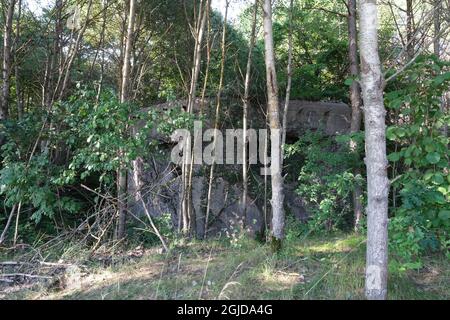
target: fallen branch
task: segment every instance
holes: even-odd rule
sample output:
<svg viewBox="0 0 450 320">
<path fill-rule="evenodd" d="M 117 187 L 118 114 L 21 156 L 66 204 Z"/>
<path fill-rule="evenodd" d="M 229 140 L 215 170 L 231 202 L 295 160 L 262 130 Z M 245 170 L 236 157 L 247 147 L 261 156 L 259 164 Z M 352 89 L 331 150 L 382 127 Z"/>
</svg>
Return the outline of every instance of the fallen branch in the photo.
<svg viewBox="0 0 450 320">
<path fill-rule="evenodd" d="M 30 262 L 10 261 L 3 261 L 5 262 L 0 262 L 0 266 L 16 266 L 29 265 L 33 265 L 35 264 Z M 62 267 L 66 267 L 73 266 L 73 264 L 61 263 L 57 263 L 40 261 L 36 263 L 42 266 L 49 266 Z"/>
<path fill-rule="evenodd" d="M 9 261 L 3 261 L 5 262 L 0 262 L 0 265 L 3 266 L 12 266 L 23 265 L 27 264 L 28 265 L 32 263 L 23 262 Z"/>
<path fill-rule="evenodd" d="M 14 205 L 10 212 L 10 214 L 5 227 L 1 235 L 0 236 L 0 246 L 3 243 L 5 239 L 9 228 L 11 223 L 12 218 L 14 214 L 16 207 L 16 205 Z"/>
<path fill-rule="evenodd" d="M 20 273 L 14 273 L 10 274 L 2 274 L 2 277 L 9 278 L 22 277 L 29 278 L 51 279 L 55 278 L 51 276 L 46 276 L 36 275 Z"/>
</svg>

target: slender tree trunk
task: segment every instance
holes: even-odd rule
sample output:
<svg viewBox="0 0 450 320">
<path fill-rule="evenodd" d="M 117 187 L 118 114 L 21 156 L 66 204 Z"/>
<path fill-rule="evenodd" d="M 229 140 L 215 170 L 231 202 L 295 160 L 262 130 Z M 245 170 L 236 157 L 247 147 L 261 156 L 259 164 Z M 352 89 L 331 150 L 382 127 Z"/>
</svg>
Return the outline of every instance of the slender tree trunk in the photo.
<svg viewBox="0 0 450 320">
<path fill-rule="evenodd" d="M 202 90 L 200 106 L 200 114 L 203 115 L 205 103 L 206 92 L 208 84 L 210 71 L 211 57 L 211 48 L 213 47 L 214 41 L 214 36 L 211 40 L 211 25 L 210 12 L 211 8 L 210 7 L 211 3 L 209 3 L 208 12 L 207 36 L 206 43 L 206 60 L 207 58 L 206 65 L 206 70 L 204 78 L 203 86 Z"/>
<path fill-rule="evenodd" d="M 440 35 L 441 33 L 441 20 L 442 4 L 442 0 L 434 0 L 434 40 L 433 45 L 434 53 L 438 58 L 440 57 L 441 47 L 440 43 L 441 39 Z"/>
<path fill-rule="evenodd" d="M 130 59 L 132 54 L 133 42 L 135 19 L 136 5 L 136 0 L 129 0 L 129 6 L 128 25 L 125 45 L 125 49 L 123 61 L 122 78 L 122 87 L 120 100 L 123 104 L 128 101 L 129 93 L 130 73 L 131 65 Z"/>
<path fill-rule="evenodd" d="M 291 88 L 292 82 L 292 65 L 293 47 L 292 43 L 293 23 L 293 0 L 290 1 L 289 20 L 289 24 L 288 47 L 288 55 L 287 78 L 287 84 L 285 102 L 283 114 L 282 129 L 282 145 L 283 155 L 281 161 L 284 162 L 284 150 L 286 141 L 287 123 L 287 117 L 289 109 L 290 97 Z"/>
<path fill-rule="evenodd" d="M 271 201 L 272 213 L 272 240 L 276 251 L 281 247 L 281 243 L 284 236 L 285 217 L 283 204 L 284 202 L 284 196 L 282 172 L 281 161 L 281 130 L 279 108 L 277 76 L 275 66 L 275 57 L 273 41 L 272 16 L 272 9 L 271 0 L 264 0 L 263 11 L 264 38 L 265 48 L 265 57 L 268 104 L 268 117 L 271 135 L 271 166 L 270 171 L 271 175 L 272 197 Z"/>
<path fill-rule="evenodd" d="M 50 51 L 48 45 L 47 47 L 47 51 L 49 52 L 46 59 L 44 76 L 42 90 L 42 97 L 41 101 L 42 105 L 48 107 L 50 99 L 51 94 L 49 93 L 50 91 L 50 84 L 51 80 L 50 78 L 52 61 L 53 57 L 53 53 L 51 52 Z"/>
<path fill-rule="evenodd" d="M 222 55 L 221 64 L 219 84 L 217 95 L 217 102 L 216 106 L 215 115 L 214 129 L 216 130 L 214 136 L 214 143 L 213 147 L 215 156 L 217 154 L 216 150 L 217 132 L 219 125 L 219 118 L 221 107 L 221 103 L 223 87 L 224 76 L 226 56 L 226 40 L 227 24 L 227 20 L 229 5 L 229 0 L 227 0 L 226 3 L 225 13 L 223 23 L 222 37 L 221 50 Z M 210 169 L 209 178 L 208 190 L 207 197 L 207 205 L 205 217 L 205 238 L 207 235 L 208 227 L 211 204 L 212 188 L 214 178 L 215 162 L 215 158 L 212 162 Z"/>
<path fill-rule="evenodd" d="M 21 210 L 21 206 L 22 204 L 20 201 L 17 207 L 16 219 L 15 224 L 15 228 L 13 242 L 13 246 L 15 247 L 17 243 L 18 236 L 19 222 Z"/>
<path fill-rule="evenodd" d="M 20 66 L 17 60 L 16 59 L 15 68 L 15 80 L 16 90 L 17 106 L 18 118 L 19 120 L 23 118 L 23 113 L 24 102 L 23 98 L 24 98 L 21 86 L 20 77 Z M 16 58 L 17 56 L 17 49 L 20 43 L 20 27 L 22 8 L 22 0 L 18 0 L 18 11 L 16 23 L 15 47 L 14 50 Z"/>
<path fill-rule="evenodd" d="M 93 0 L 89 0 L 85 23 L 79 32 L 72 52 L 69 55 L 64 76 L 61 87 L 60 92 L 59 90 L 58 100 L 60 100 L 64 97 L 70 78 L 71 69 L 76 57 L 77 57 L 80 45 L 85 32 L 89 23 L 89 18 L 93 2 Z"/>
<path fill-rule="evenodd" d="M 195 100 L 197 88 L 198 77 L 200 72 L 201 62 L 201 55 L 203 39 L 204 31 L 207 18 L 208 14 L 207 13 L 207 9 L 205 9 L 209 7 L 209 0 L 207 0 L 204 6 L 204 11 L 200 6 L 199 16 L 197 26 L 198 24 L 198 28 L 196 31 L 193 65 L 192 69 L 190 90 L 188 100 L 188 112 L 193 112 L 193 107 Z"/>
<path fill-rule="evenodd" d="M 252 57 L 253 51 L 255 44 L 256 33 L 256 29 L 258 6 L 258 0 L 255 0 L 254 7 L 253 16 L 253 20 L 250 39 L 248 57 L 247 61 L 245 81 L 244 86 L 243 109 L 243 164 L 242 168 L 243 180 L 243 188 L 242 203 L 243 209 L 244 223 L 246 220 L 247 203 L 248 191 L 248 170 L 249 168 L 247 163 L 248 157 L 247 151 L 248 149 L 247 133 L 248 125 L 248 108 L 250 103 L 249 99 L 250 91 L 250 83 L 251 73 Z"/>
<path fill-rule="evenodd" d="M 350 75 L 356 80 L 357 77 L 359 77 L 359 68 L 357 36 L 357 23 L 356 10 L 357 6 L 356 4 L 356 0 L 348 0 L 348 6 L 349 10 L 348 21 L 349 43 L 349 51 L 350 71 Z M 362 118 L 361 105 L 361 95 L 360 91 L 361 89 L 358 81 L 353 81 L 352 85 L 350 89 L 350 97 L 352 109 L 351 132 L 356 132 L 360 131 L 361 127 Z"/>
<path fill-rule="evenodd" d="M 349 49 L 350 73 L 351 77 L 355 79 L 350 88 L 350 96 L 352 112 L 351 125 L 351 133 L 359 132 L 361 129 L 362 114 L 361 109 L 361 95 L 359 82 L 355 80 L 359 75 L 359 69 L 357 37 L 357 22 L 356 11 L 357 7 L 356 0 L 348 0 L 348 23 L 349 45 Z M 353 197 L 354 221 L 354 229 L 357 233 L 360 228 L 360 224 L 363 213 L 363 208 L 361 199 L 362 195 L 362 189 L 360 185 L 356 183 L 354 186 Z M 358 147 L 355 141 L 351 141 L 350 146 L 351 151 L 357 152 Z M 360 175 L 361 171 L 358 168 L 353 171 L 355 176 Z"/>
<path fill-rule="evenodd" d="M 441 16 L 443 7 L 442 0 L 435 0 L 434 5 L 435 6 L 434 13 L 434 32 L 433 51 L 437 58 L 441 59 Z M 450 92 L 446 91 L 441 98 L 441 111 L 444 115 L 447 110 L 449 103 L 448 97 Z M 448 136 L 448 126 L 446 123 L 442 128 L 442 132 L 444 136 Z"/>
<path fill-rule="evenodd" d="M 3 38 L 4 42 L 3 53 L 3 64 L 2 81 L 3 79 L 0 111 L 0 120 L 7 119 L 9 114 L 10 85 L 11 67 L 11 58 L 12 30 L 13 18 L 16 0 L 9 0 L 7 8 L 6 19 L 4 27 L 4 31 Z"/>
<path fill-rule="evenodd" d="M 99 83 L 96 100 L 98 104 L 98 102 L 100 98 L 102 92 L 104 80 L 104 76 L 105 56 L 105 51 L 104 47 L 105 39 L 105 35 L 107 19 L 107 14 L 108 0 L 103 0 L 103 18 L 101 32 L 100 39 L 99 50 L 101 50 L 100 74 L 100 76 Z"/>
<path fill-rule="evenodd" d="M 268 176 L 266 173 L 264 176 L 264 205 L 263 209 L 264 213 L 264 226 L 266 243 L 269 239 L 270 241 L 269 233 L 267 232 L 270 228 L 268 218 L 268 204 L 267 206 L 268 200 Z M 268 153 L 269 137 L 266 133 L 264 140 L 264 164 L 268 164 Z M 267 122 L 267 115 L 266 113 L 265 122 L 265 126 L 266 132 L 268 127 Z"/>
<path fill-rule="evenodd" d="M 201 0 L 200 2 L 198 16 L 195 26 L 195 42 L 193 60 L 193 64 L 191 74 L 191 81 L 188 101 L 187 112 L 193 113 L 193 110 L 197 93 L 197 88 L 198 78 L 200 71 L 202 46 L 205 26 L 209 15 L 209 0 L 205 1 Z M 191 236 L 196 234 L 196 216 L 192 204 L 192 186 L 194 159 L 194 153 L 192 153 L 190 164 L 186 163 L 183 163 L 182 168 L 183 187 L 182 192 L 182 203 L 181 208 L 183 220 L 183 232 L 185 235 L 191 232 Z"/>
<path fill-rule="evenodd" d="M 48 108 L 49 108 L 52 102 L 52 99 L 56 91 L 55 76 L 57 73 L 62 71 L 62 61 L 63 59 L 61 53 L 61 42 L 63 29 L 62 24 L 62 13 L 63 5 L 62 0 L 56 0 L 55 5 L 55 29 L 54 36 L 53 45 L 47 60 L 46 71 L 44 80 L 43 93 L 43 105 Z"/>
<path fill-rule="evenodd" d="M 125 237 L 126 231 L 127 206 L 127 180 L 128 176 L 127 171 L 122 164 L 117 173 L 117 193 L 118 209 L 119 215 L 118 220 L 119 218 L 118 225 L 117 234 L 116 238 L 121 239 Z"/>
<path fill-rule="evenodd" d="M 388 162 L 386 152 L 386 127 L 385 122 L 386 112 L 383 99 L 383 92 L 384 82 L 378 50 L 378 35 L 377 31 L 378 23 L 378 12 L 376 0 L 360 0 L 360 48 L 361 70 L 361 82 L 364 105 L 366 148 L 367 186 L 368 197 L 367 218 L 367 238 L 366 285 L 366 298 L 379 300 L 387 298 L 388 258 L 388 205 L 389 183 L 387 172 Z"/>
<path fill-rule="evenodd" d="M 130 67 L 130 60 L 132 52 L 134 31 L 135 20 L 136 4 L 136 0 L 129 0 L 129 7 L 128 24 L 123 62 L 121 91 L 120 102 L 125 103 L 129 101 Z M 119 215 L 118 238 L 122 238 L 125 236 L 126 224 L 127 202 L 127 170 L 125 164 L 122 164 L 118 171 L 118 203 Z M 127 132 L 123 133 L 127 135 Z"/>
<path fill-rule="evenodd" d="M 3 231 L 0 236 L 0 245 L 2 245 L 7 236 L 8 231 L 13 217 L 16 210 L 17 205 L 15 203 L 12 208 L 6 224 L 3 230 Z"/>
<path fill-rule="evenodd" d="M 197 85 L 199 73 L 200 73 L 202 48 L 204 31 L 206 22 L 209 18 L 210 1 L 207 0 L 204 5 L 204 9 L 200 4 L 199 18 L 200 20 L 199 27 L 196 38 L 196 48 L 194 54 L 194 68 L 192 76 L 191 87 L 188 104 L 188 112 L 193 113 L 193 108 L 197 94 Z M 191 162 L 188 168 L 188 176 L 185 190 L 186 194 L 185 201 L 185 209 L 187 209 L 187 214 L 189 221 L 188 228 L 191 235 L 196 237 L 197 233 L 197 217 L 193 207 L 192 200 L 193 170 L 194 172 L 194 151 L 191 154 Z M 199 137 L 194 137 L 194 144 L 197 139 Z M 203 104 L 203 101 L 199 102 Z"/>
<path fill-rule="evenodd" d="M 415 48 L 414 33 L 414 19 L 413 4 L 413 0 L 406 0 L 407 9 L 406 7 L 407 23 L 406 29 L 407 35 L 407 53 L 408 61 L 412 59 L 413 59 L 414 55 Z"/>
<path fill-rule="evenodd" d="M 120 31 L 121 32 L 120 39 L 119 60 L 118 58 L 119 63 L 117 71 L 118 73 L 118 79 L 117 77 L 119 91 L 118 89 L 119 95 L 119 99 L 122 95 L 122 93 L 123 87 L 122 89 L 123 78 L 124 58 L 126 42 L 127 22 L 127 18 L 128 14 L 125 12 L 129 12 L 129 1 L 127 1 L 124 5 L 124 9 L 125 13 L 124 16 L 121 16 L 122 19 Z"/>
<path fill-rule="evenodd" d="M 207 54 L 206 71 L 204 79 L 203 87 L 202 91 L 201 100 L 200 111 L 200 115 L 203 115 L 205 100 L 206 92 L 208 84 L 209 76 L 210 72 L 211 54 L 211 49 L 214 45 L 214 36 L 211 40 L 211 28 L 210 9 L 211 11 L 210 4 L 209 2 L 208 13 L 207 38 L 206 46 L 207 50 Z M 206 219 L 206 215 L 205 213 L 203 224 L 204 222 L 203 233 L 204 234 L 199 234 L 200 237 L 205 238 L 206 238 L 207 227 L 208 227 Z"/>
</svg>

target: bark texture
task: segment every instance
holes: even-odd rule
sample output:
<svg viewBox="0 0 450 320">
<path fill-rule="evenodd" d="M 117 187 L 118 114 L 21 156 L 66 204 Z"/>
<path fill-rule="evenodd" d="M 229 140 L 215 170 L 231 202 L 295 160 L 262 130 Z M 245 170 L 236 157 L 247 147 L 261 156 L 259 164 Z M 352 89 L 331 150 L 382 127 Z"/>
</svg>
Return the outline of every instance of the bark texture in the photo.
<svg viewBox="0 0 450 320">
<path fill-rule="evenodd" d="M 126 38 L 125 47 L 124 57 L 123 62 L 122 77 L 121 94 L 120 101 L 123 103 L 128 101 L 129 93 L 130 73 L 131 65 L 130 60 L 132 55 L 132 51 L 134 30 L 135 20 L 136 4 L 136 0 L 129 0 L 129 10 L 127 34 Z"/>
<path fill-rule="evenodd" d="M 229 5 L 229 1 L 227 0 L 226 3 L 225 13 L 223 23 L 222 37 L 221 48 L 221 56 L 222 54 L 220 73 L 219 86 L 217 94 L 217 101 L 215 113 L 214 130 L 215 128 L 214 141 L 214 154 L 216 154 L 216 143 L 218 138 L 217 135 L 217 131 L 219 127 L 219 118 L 221 107 L 224 77 L 226 56 L 226 44 L 227 24 L 227 20 Z M 207 201 L 205 220 L 205 237 L 207 236 L 209 225 L 209 217 L 211 209 L 212 186 L 214 179 L 214 174 L 216 159 L 214 159 L 212 163 L 210 168 Z"/>
<path fill-rule="evenodd" d="M 4 27 L 3 42 L 3 64 L 2 81 L 3 79 L 0 112 L 0 120 L 7 119 L 9 111 L 10 85 L 11 67 L 12 63 L 11 58 L 12 34 L 12 30 L 13 18 L 16 0 L 10 0 L 8 3 L 6 15 L 6 19 Z"/>
<path fill-rule="evenodd" d="M 248 110 L 250 102 L 249 100 L 250 92 L 250 84 L 251 72 L 252 58 L 253 50 L 255 45 L 256 31 L 256 27 L 258 7 L 258 0 L 255 0 L 254 7 L 253 16 L 253 20 L 250 39 L 248 56 L 246 68 L 246 73 L 244 87 L 243 110 L 243 168 L 242 166 L 243 174 L 243 191 L 242 202 L 244 214 L 244 222 L 245 220 L 247 206 L 248 188 L 248 167 L 247 160 L 248 156 L 247 147 L 248 137 L 247 139 L 248 117 Z"/>
<path fill-rule="evenodd" d="M 275 65 L 275 57 L 273 41 L 272 10 L 271 0 L 264 0 L 263 11 L 264 38 L 265 48 L 266 82 L 267 86 L 268 106 L 268 117 L 271 135 L 271 168 L 270 168 L 272 192 L 271 204 L 272 210 L 272 236 L 275 241 L 279 243 L 284 237 L 285 215 L 283 206 L 284 198 L 283 182 L 281 166 L 281 131 L 278 95 L 278 86 Z"/>
<path fill-rule="evenodd" d="M 17 50 L 19 46 L 20 42 L 20 34 L 21 30 L 20 27 L 22 11 L 22 0 L 19 0 L 17 6 L 18 6 L 18 10 L 16 22 L 16 32 L 14 44 L 14 50 L 16 62 L 14 67 L 15 71 L 15 78 L 17 106 L 18 119 L 22 119 L 24 111 L 23 109 L 24 105 L 23 98 L 24 96 L 22 90 L 20 78 L 20 65 L 17 61 Z"/>
<path fill-rule="evenodd" d="M 128 24 L 126 40 L 122 73 L 121 97 L 120 98 L 121 103 L 127 102 L 129 97 L 129 89 L 131 64 L 130 61 L 133 43 L 134 27 L 135 23 L 136 1 L 134 0 L 130 0 L 129 5 L 129 9 Z M 125 235 L 126 227 L 127 205 L 127 171 L 122 164 L 121 167 L 118 171 L 118 202 L 119 220 L 117 238 L 123 238 Z M 136 167 L 134 170 L 138 170 Z"/>
<path fill-rule="evenodd" d="M 406 25 L 407 31 L 407 48 L 406 48 L 408 60 L 409 60 L 413 59 L 414 55 L 415 48 L 414 47 L 414 17 L 413 4 L 413 0 L 406 0 L 406 4 L 407 26 Z"/>
<path fill-rule="evenodd" d="M 350 74 L 353 79 L 359 78 L 359 69 L 357 35 L 357 19 L 356 15 L 357 7 L 356 0 L 348 0 L 348 23 L 349 45 L 349 50 Z M 350 88 L 350 98 L 352 111 L 351 124 L 351 133 L 359 132 L 361 129 L 362 114 L 361 109 L 361 89 L 358 81 L 353 81 L 353 82 Z M 354 227 L 355 231 L 358 231 L 360 227 L 360 223 L 363 213 L 363 208 L 361 199 L 362 195 L 362 188 L 356 183 L 354 187 L 353 198 L 354 222 Z M 350 147 L 353 152 L 357 152 L 357 147 L 356 142 L 352 141 Z M 355 176 L 360 174 L 360 170 L 356 169 L 354 171 Z"/>
<path fill-rule="evenodd" d="M 381 70 L 381 66 L 378 49 L 378 35 L 377 31 L 378 23 L 378 13 L 376 0 L 360 0 L 360 48 L 361 70 L 361 81 L 364 106 L 366 147 L 367 189 L 368 195 L 367 218 L 367 249 L 366 272 L 366 298 L 373 300 L 387 299 L 387 289 L 388 235 L 387 231 L 389 182 L 387 175 L 387 168 L 388 164 L 386 152 L 386 127 L 385 122 L 386 112 L 383 99 L 383 92 L 384 80 Z"/>
<path fill-rule="evenodd" d="M 293 27 L 293 0 L 290 1 L 289 22 L 288 47 L 288 55 L 287 78 L 287 82 L 285 102 L 283 114 L 282 129 L 282 147 L 284 153 L 284 148 L 286 140 L 286 135 L 287 129 L 289 105 L 290 101 L 290 97 L 292 82 L 292 69 L 293 47 L 292 39 Z M 284 155 L 283 153 L 282 164 L 284 161 Z"/>
<path fill-rule="evenodd" d="M 197 92 L 197 87 L 198 79 L 201 67 L 202 46 L 205 27 L 209 14 L 209 0 L 204 3 L 204 0 L 200 0 L 198 16 L 195 24 L 194 37 L 195 43 L 194 47 L 193 64 L 191 74 L 191 80 L 188 101 L 187 112 L 193 113 L 193 108 Z M 194 154 L 192 153 L 189 159 L 186 157 L 187 162 L 183 162 L 182 167 L 182 181 L 181 214 L 183 226 L 182 230 L 184 235 L 190 234 L 195 237 L 196 233 L 196 216 L 192 206 L 192 181 L 194 166 Z M 185 150 L 189 147 L 186 143 Z"/>
</svg>

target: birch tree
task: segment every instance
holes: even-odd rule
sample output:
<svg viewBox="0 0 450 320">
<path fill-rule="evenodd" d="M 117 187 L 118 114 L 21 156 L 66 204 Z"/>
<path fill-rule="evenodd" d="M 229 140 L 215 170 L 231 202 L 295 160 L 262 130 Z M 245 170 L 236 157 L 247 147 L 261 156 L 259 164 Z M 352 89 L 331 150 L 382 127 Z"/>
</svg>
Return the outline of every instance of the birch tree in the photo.
<svg viewBox="0 0 450 320">
<path fill-rule="evenodd" d="M 367 299 L 380 300 L 387 298 L 387 287 L 388 237 L 387 229 L 388 219 L 388 205 L 389 183 L 387 175 L 387 168 L 388 164 L 386 152 L 386 127 L 385 122 L 386 112 L 383 99 L 384 78 L 382 73 L 378 47 L 378 12 L 376 0 L 360 0 L 360 48 L 361 70 L 361 83 L 364 106 L 365 126 L 366 155 L 368 203 L 367 210 L 367 243 L 366 278 L 365 290 Z"/>
<path fill-rule="evenodd" d="M 348 25 L 349 45 L 349 49 L 348 53 L 350 65 L 350 76 L 355 79 L 359 76 L 358 56 L 357 33 L 357 20 L 356 13 L 357 9 L 356 0 L 348 0 L 347 6 L 348 8 Z M 361 129 L 362 114 L 361 109 L 361 90 L 358 81 L 353 81 L 350 90 L 350 98 L 352 111 L 351 126 L 351 132 L 354 133 L 359 132 Z M 356 182 L 354 186 L 353 196 L 354 226 L 355 231 L 359 231 L 361 218 L 363 213 L 363 209 L 361 200 L 362 192 L 361 188 Z M 351 151 L 356 152 L 357 150 L 357 146 L 355 141 L 351 141 L 350 147 Z M 356 168 L 354 172 L 355 176 L 360 174 L 360 170 Z"/>
<path fill-rule="evenodd" d="M 293 0 L 291 0 L 289 8 L 289 23 L 288 46 L 288 55 L 287 78 L 287 84 L 285 102 L 283 114 L 282 129 L 282 148 L 284 153 L 285 142 L 286 144 L 287 120 L 288 111 L 289 109 L 290 95 L 292 83 L 292 69 L 293 47 L 292 39 L 293 27 Z M 284 161 L 284 155 L 283 153 L 282 164 Z"/>
<path fill-rule="evenodd" d="M 120 102 L 125 104 L 129 98 L 130 68 L 130 64 L 131 52 L 133 44 L 134 24 L 135 22 L 136 0 L 130 0 L 129 5 L 128 25 L 125 46 L 122 74 L 122 78 Z M 118 191 L 118 203 L 119 219 L 117 236 L 119 239 L 125 236 L 126 217 L 127 207 L 127 170 L 123 166 L 118 171 L 118 181 L 117 185 Z"/>
<path fill-rule="evenodd" d="M 284 237 L 285 216 L 283 207 L 284 197 L 281 158 L 281 132 L 278 92 L 278 87 L 276 70 L 275 65 L 275 57 L 273 39 L 272 12 L 272 7 L 271 0 L 264 0 L 263 7 L 263 15 L 264 37 L 265 53 L 266 81 L 268 101 L 268 117 L 271 136 L 271 165 L 270 169 L 272 193 L 271 203 L 272 211 L 272 240 L 276 249 L 280 249 L 281 242 Z"/>
<path fill-rule="evenodd" d="M 197 90 L 198 79 L 201 66 L 201 56 L 204 33 L 206 22 L 209 16 L 209 10 L 210 0 L 200 0 L 198 16 L 193 30 L 191 30 L 193 34 L 195 43 L 194 47 L 193 62 L 191 73 L 191 80 L 188 98 L 187 112 L 192 114 L 193 112 Z M 182 181 L 181 210 L 180 217 L 182 220 L 183 229 L 182 227 L 183 234 L 187 235 L 190 231 L 193 236 L 196 232 L 196 217 L 192 205 L 192 184 L 194 155 L 193 152 L 189 160 L 188 157 L 184 157 L 187 161 L 182 163 Z M 186 141 L 185 150 L 188 148 L 188 141 Z"/>
</svg>

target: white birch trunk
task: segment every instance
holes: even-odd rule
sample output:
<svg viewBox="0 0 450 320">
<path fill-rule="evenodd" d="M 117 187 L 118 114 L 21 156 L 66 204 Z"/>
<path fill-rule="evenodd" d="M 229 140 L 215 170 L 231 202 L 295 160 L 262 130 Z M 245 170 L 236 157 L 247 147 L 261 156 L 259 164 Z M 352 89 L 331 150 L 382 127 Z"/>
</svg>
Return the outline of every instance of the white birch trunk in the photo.
<svg viewBox="0 0 450 320">
<path fill-rule="evenodd" d="M 387 175 L 387 168 L 388 164 L 386 152 L 386 127 L 385 122 L 386 112 L 383 99 L 383 92 L 384 80 L 381 70 L 381 65 L 378 50 L 378 13 L 376 0 L 360 0 L 360 48 L 361 70 L 361 81 L 364 106 L 365 123 L 366 155 L 368 204 L 367 211 L 367 250 L 366 273 L 366 298 L 373 300 L 387 299 L 387 288 L 388 236 L 387 229 L 388 219 L 388 205 L 389 183 Z"/>
<path fill-rule="evenodd" d="M 356 79 L 359 75 L 358 54 L 357 33 L 356 0 L 348 0 L 347 6 L 348 8 L 348 23 L 349 45 L 349 50 L 348 54 L 350 63 L 350 75 Z M 354 133 L 359 132 L 361 129 L 362 114 L 361 109 L 361 89 L 358 82 L 354 81 L 351 86 L 350 91 L 350 96 L 352 112 L 351 125 L 351 132 Z M 359 232 L 361 219 L 363 214 L 363 207 L 361 198 L 362 196 L 362 189 L 360 185 L 356 184 L 354 186 L 353 196 L 354 228 L 355 232 Z M 355 141 L 351 141 L 350 146 L 351 151 L 356 152 L 358 149 Z M 355 177 L 361 173 L 358 167 L 354 171 Z"/>
<path fill-rule="evenodd" d="M 272 6 L 270 0 L 264 0 L 263 11 L 264 38 L 265 48 L 266 79 L 268 100 L 268 116 L 271 135 L 271 167 L 270 171 L 271 175 L 272 197 L 271 201 L 272 211 L 272 235 L 273 239 L 277 244 L 278 249 L 284 236 L 285 215 L 283 205 L 284 199 L 283 182 L 281 166 L 281 131 L 278 95 L 278 88 L 275 64 L 275 58 L 273 40 L 272 17 Z"/>
</svg>

